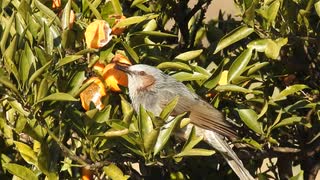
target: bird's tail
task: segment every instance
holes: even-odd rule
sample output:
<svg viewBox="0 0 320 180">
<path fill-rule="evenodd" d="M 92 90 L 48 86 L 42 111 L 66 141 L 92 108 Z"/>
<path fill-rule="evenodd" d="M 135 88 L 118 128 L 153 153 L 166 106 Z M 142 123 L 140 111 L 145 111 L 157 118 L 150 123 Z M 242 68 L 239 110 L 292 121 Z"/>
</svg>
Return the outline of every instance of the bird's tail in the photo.
<svg viewBox="0 0 320 180">
<path fill-rule="evenodd" d="M 241 180 L 254 180 L 254 179 L 247 169 L 246 169 L 241 161 L 236 154 L 227 143 L 227 142 L 223 140 L 222 136 L 212 131 L 208 130 L 203 130 L 205 131 L 204 135 L 205 134 L 204 140 L 211 146 L 217 150 L 222 153 L 223 157 L 225 158 L 229 165 Z"/>
</svg>

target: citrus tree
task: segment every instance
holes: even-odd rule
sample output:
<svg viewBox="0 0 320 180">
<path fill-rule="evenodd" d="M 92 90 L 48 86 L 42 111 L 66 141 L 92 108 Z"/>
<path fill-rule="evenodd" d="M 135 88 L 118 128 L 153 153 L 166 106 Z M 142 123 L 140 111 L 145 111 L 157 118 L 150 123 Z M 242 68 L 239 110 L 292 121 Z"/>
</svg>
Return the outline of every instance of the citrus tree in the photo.
<svg viewBox="0 0 320 180">
<path fill-rule="evenodd" d="M 320 167 L 319 160 L 320 143 L 319 134 L 319 86 L 320 80 L 319 61 L 319 27 L 320 1 L 276 0 L 238 0 L 234 2 L 240 10 L 239 18 L 224 17 L 222 13 L 208 22 L 204 20 L 210 0 L 198 0 L 192 5 L 186 0 L 175 1 L 165 0 L 154 1 L 140 0 L 122 1 L 80 0 L 2 0 L 1 4 L 0 31 L 0 144 L 1 159 L 0 178 L 43 179 L 129 179 L 235 179 L 235 175 L 220 155 L 201 141 L 193 130 L 186 141 L 177 140 L 170 135 L 188 123 L 187 115 L 182 114 L 170 121 L 166 121 L 176 102 L 172 100 L 158 118 L 141 108 L 140 112 L 135 112 L 129 102 L 126 75 L 114 68 L 116 63 L 133 64 L 141 63 L 155 66 L 185 84 L 205 100 L 224 113 L 241 138 L 234 142 L 234 149 L 252 174 L 259 179 L 314 179 Z"/>
</svg>

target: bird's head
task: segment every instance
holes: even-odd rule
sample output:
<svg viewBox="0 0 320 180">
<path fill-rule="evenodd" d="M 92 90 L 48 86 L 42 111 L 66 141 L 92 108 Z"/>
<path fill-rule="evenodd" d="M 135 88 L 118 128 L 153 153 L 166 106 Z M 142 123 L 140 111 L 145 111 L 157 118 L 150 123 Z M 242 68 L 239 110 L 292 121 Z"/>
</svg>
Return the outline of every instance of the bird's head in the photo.
<svg viewBox="0 0 320 180">
<path fill-rule="evenodd" d="M 120 64 L 117 64 L 116 68 L 125 72 L 128 76 L 128 85 L 129 91 L 142 91 L 140 92 L 151 90 L 158 84 L 164 81 L 165 77 L 166 78 L 164 73 L 160 70 L 152 66 L 147 65 L 143 64 L 138 64 L 129 66 L 125 66 Z"/>
</svg>

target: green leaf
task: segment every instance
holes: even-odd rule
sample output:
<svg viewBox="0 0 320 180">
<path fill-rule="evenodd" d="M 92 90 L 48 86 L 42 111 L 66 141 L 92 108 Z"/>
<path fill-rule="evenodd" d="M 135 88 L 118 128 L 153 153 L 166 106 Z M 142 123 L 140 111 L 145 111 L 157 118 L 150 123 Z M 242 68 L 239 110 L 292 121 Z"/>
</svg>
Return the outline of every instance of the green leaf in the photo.
<svg viewBox="0 0 320 180">
<path fill-rule="evenodd" d="M 266 66 L 270 64 L 269 62 L 260 62 L 262 63 L 259 62 L 257 63 L 256 63 L 248 70 L 247 75 L 249 76 L 261 69 Z"/>
<path fill-rule="evenodd" d="M 229 33 L 224 37 L 222 38 L 218 44 L 214 53 L 215 54 L 221 50 L 238 41 L 245 38 L 251 34 L 255 30 L 252 28 L 250 28 L 246 26 L 242 26 L 238 28 L 233 30 L 233 31 Z"/>
<path fill-rule="evenodd" d="M 173 156 L 176 157 L 192 156 L 210 156 L 216 153 L 214 152 L 216 151 L 212 150 L 197 148 L 193 148 L 195 149 L 184 150 L 181 152 Z"/>
<path fill-rule="evenodd" d="M 135 32 L 130 35 L 141 35 L 150 36 L 165 37 L 171 37 L 175 38 L 178 36 L 174 34 L 165 33 L 160 31 L 137 31 L 139 32 Z"/>
<path fill-rule="evenodd" d="M 13 163 L 5 163 L 7 164 L 2 164 L 3 168 L 7 170 L 12 174 L 24 180 L 38 180 L 38 178 L 34 172 L 28 168 L 24 166 Z"/>
<path fill-rule="evenodd" d="M 31 86 L 31 85 L 36 79 L 37 78 L 42 74 L 43 74 L 43 73 L 48 67 L 51 63 L 51 61 L 50 61 L 47 63 L 39 69 L 32 74 L 29 80 L 28 85 Z"/>
<path fill-rule="evenodd" d="M 265 51 L 266 56 L 272 59 L 277 59 L 279 56 L 282 45 L 283 47 L 286 43 L 287 45 L 287 38 L 280 38 L 274 41 L 272 40 L 269 40 L 266 48 Z"/>
<path fill-rule="evenodd" d="M 144 147 L 144 148 L 147 153 L 151 153 L 151 152 L 153 149 L 157 141 L 157 138 L 159 134 L 159 130 L 157 129 L 153 129 L 152 131 L 151 129 L 151 133 L 150 131 L 147 136 L 146 135 L 143 141 Z"/>
<path fill-rule="evenodd" d="M 241 119 L 248 127 L 254 131 L 259 134 L 263 134 L 262 127 L 260 122 L 258 122 L 258 116 L 254 110 L 250 109 L 237 109 L 238 112 Z"/>
<path fill-rule="evenodd" d="M 304 172 L 302 169 L 298 174 L 290 178 L 289 180 L 304 180 Z"/>
<path fill-rule="evenodd" d="M 162 62 L 164 63 L 160 63 L 157 67 L 157 68 L 162 69 L 167 69 L 182 70 L 190 71 L 192 70 L 189 65 L 186 64 L 181 62 Z"/>
<path fill-rule="evenodd" d="M 7 22 L 5 26 L 5 28 L 1 35 L 1 39 L 0 44 L 2 55 L 6 50 L 6 44 L 10 33 L 11 27 L 13 24 L 15 17 L 16 12 L 13 12 L 13 13 L 10 18 Z"/>
<path fill-rule="evenodd" d="M 114 164 L 109 164 L 111 165 L 105 166 L 103 168 L 104 171 L 108 177 L 114 180 L 126 180 L 130 178 L 130 176 L 126 175 L 124 175 L 122 171 L 119 167 Z"/>
<path fill-rule="evenodd" d="M 8 102 L 13 109 L 14 109 L 22 115 L 26 117 L 28 117 L 30 113 L 31 112 L 29 112 L 25 110 L 24 109 L 20 103 L 16 100 L 8 100 Z"/>
<path fill-rule="evenodd" d="M 43 98 L 38 101 L 37 103 L 45 101 L 78 101 L 78 100 L 74 98 L 74 97 L 69 94 L 65 93 L 63 93 L 57 92 L 59 93 L 50 94 L 50 95 Z"/>
<path fill-rule="evenodd" d="M 15 85 L 8 79 L 10 78 L 0 75 L 0 83 L 2 84 L 11 90 L 15 93 L 18 94 L 20 93 L 17 89 Z"/>
<path fill-rule="evenodd" d="M 157 141 L 154 147 L 154 155 L 158 154 L 163 148 L 169 139 L 172 133 L 175 128 L 179 123 L 180 119 L 181 121 L 183 117 L 186 113 L 182 114 L 177 116 L 173 119 L 169 121 L 167 121 L 165 125 L 161 127 L 160 132 L 158 136 Z"/>
<path fill-rule="evenodd" d="M 284 126 L 292 125 L 301 121 L 302 119 L 302 117 L 298 117 L 294 116 L 295 117 L 286 118 L 282 120 L 277 124 L 275 126 L 274 125 L 272 129 L 278 128 Z"/>
<path fill-rule="evenodd" d="M 134 0 L 131 5 L 130 7 L 132 8 L 133 7 L 139 4 L 141 4 L 149 0 Z"/>
<path fill-rule="evenodd" d="M 48 90 L 49 88 L 49 84 L 47 79 L 45 78 L 43 78 L 40 83 L 38 90 L 38 92 L 37 96 L 36 101 L 38 101 L 47 95 Z"/>
<path fill-rule="evenodd" d="M 21 155 L 24 160 L 28 163 L 34 165 L 38 166 L 37 165 L 37 156 L 35 152 L 27 145 L 21 142 L 15 141 L 14 140 L 14 144 L 15 144 L 17 149 Z"/>
<path fill-rule="evenodd" d="M 275 0 L 269 7 L 267 11 L 267 23 L 269 27 L 272 23 L 274 23 L 275 20 L 279 10 L 280 6 L 280 2 L 279 0 Z"/>
<path fill-rule="evenodd" d="M 119 28 L 128 26 L 139 23 L 143 21 L 153 19 L 157 17 L 158 17 L 158 15 L 152 14 L 146 14 L 148 15 L 140 16 L 135 16 L 127 18 L 122 20 L 113 27 L 115 28 Z"/>
<path fill-rule="evenodd" d="M 63 10 L 61 24 L 62 22 L 62 29 L 64 30 L 69 29 L 70 20 L 70 16 L 71 8 L 72 0 L 68 0 Z"/>
<path fill-rule="evenodd" d="M 110 118 L 111 110 L 112 106 L 111 105 L 107 105 L 103 110 L 99 111 L 95 114 L 93 118 L 96 121 L 94 122 L 101 123 L 108 121 Z"/>
<path fill-rule="evenodd" d="M 246 143 L 259 150 L 262 150 L 262 145 L 260 144 L 256 141 L 250 138 L 245 138 L 241 140 L 244 141 Z"/>
<path fill-rule="evenodd" d="M 85 1 L 89 7 L 92 12 L 93 15 L 98 19 L 102 19 L 102 17 L 100 13 L 94 4 L 92 4 L 89 0 L 85 0 Z"/>
<path fill-rule="evenodd" d="M 230 67 L 228 74 L 228 82 L 230 82 L 234 79 L 241 75 L 247 66 L 247 65 L 251 59 L 252 53 L 252 49 L 247 49 L 241 53 L 232 64 Z"/>
<path fill-rule="evenodd" d="M 319 1 L 314 4 L 314 6 L 317 14 L 320 18 L 320 1 Z"/>
<path fill-rule="evenodd" d="M 205 87 L 209 89 L 211 89 L 215 87 L 219 82 L 221 78 L 221 73 L 222 75 L 224 65 L 230 60 L 228 59 L 223 59 L 218 66 L 212 74 L 207 80 L 204 84 L 204 88 Z"/>
<path fill-rule="evenodd" d="M 171 76 L 173 77 L 179 81 L 186 81 L 201 80 L 206 80 L 208 77 L 208 75 L 205 75 L 197 72 L 191 73 L 183 72 L 179 72 Z"/>
<path fill-rule="evenodd" d="M 256 51 L 260 52 L 264 52 L 267 47 L 270 40 L 271 39 L 259 39 L 257 40 L 251 41 L 247 46 L 247 48 L 256 50 Z"/>
<path fill-rule="evenodd" d="M 20 76 L 17 68 L 13 60 L 14 60 L 15 57 L 14 57 L 17 51 L 17 36 L 15 36 L 11 41 L 9 46 L 5 51 L 4 56 L 3 54 L 4 62 L 5 67 L 9 74 L 11 74 L 12 73 L 18 82 L 19 86 L 20 80 Z"/>
<path fill-rule="evenodd" d="M 59 60 L 58 65 L 58 67 L 60 67 L 66 64 L 70 63 L 79 59 L 84 56 L 82 55 L 71 55 L 67 56 Z"/>
<path fill-rule="evenodd" d="M 248 89 L 235 85 L 230 84 L 228 85 L 220 85 L 215 88 L 215 90 L 221 92 L 228 91 L 239 92 L 246 93 L 250 93 L 253 91 L 249 89 Z"/>
<path fill-rule="evenodd" d="M 167 120 L 170 115 L 174 109 L 177 104 L 179 100 L 179 96 L 177 96 L 171 100 L 165 107 L 160 114 L 160 118 L 164 119 L 162 120 Z"/>
<path fill-rule="evenodd" d="M 28 43 L 25 43 L 24 50 L 22 56 L 21 55 L 19 65 L 20 76 L 23 84 L 27 83 L 26 82 L 29 78 L 30 73 L 31 69 L 31 66 L 34 65 L 35 61 L 35 58 L 30 47 Z"/>
<path fill-rule="evenodd" d="M 187 61 L 193 60 L 194 59 L 199 56 L 200 56 L 203 51 L 204 50 L 200 49 L 198 50 L 194 50 L 185 52 L 180 54 L 174 58 L 174 60 Z"/>
<path fill-rule="evenodd" d="M 121 41 L 121 43 L 125 49 L 129 54 L 133 60 L 137 63 L 139 63 L 139 57 L 135 51 L 124 41 Z"/>
<path fill-rule="evenodd" d="M 35 0 L 34 2 L 36 7 L 42 12 L 42 14 L 47 16 L 52 19 L 48 20 L 50 21 L 54 20 L 55 23 L 60 27 L 61 27 L 61 24 L 60 19 L 51 9 L 44 5 L 38 0 Z"/>
<path fill-rule="evenodd" d="M 277 95 L 272 98 L 274 102 L 275 101 L 282 100 L 286 98 L 286 97 L 295 93 L 304 89 L 309 88 L 309 87 L 303 84 L 297 84 L 290 86 L 285 89 L 282 91 Z"/>
<path fill-rule="evenodd" d="M 192 126 L 192 129 L 189 135 L 188 139 L 185 143 L 184 147 L 182 148 L 183 152 L 185 150 L 190 150 L 201 141 L 203 140 L 203 136 L 197 136 L 196 134 L 196 130 L 194 126 Z"/>
<path fill-rule="evenodd" d="M 122 15 L 122 8 L 120 3 L 119 0 L 111 0 L 112 6 L 115 12 L 115 14 L 120 15 Z"/>
<path fill-rule="evenodd" d="M 139 124 L 138 123 L 141 136 L 143 139 L 144 140 L 149 134 L 153 129 L 153 124 L 151 118 L 146 111 L 143 106 L 140 106 L 139 111 L 140 109 L 139 116 L 139 122 L 138 120 Z"/>
<path fill-rule="evenodd" d="M 52 55 L 54 44 L 53 45 L 54 38 L 52 33 L 50 29 L 51 29 L 44 21 L 43 23 L 44 33 L 45 49 L 48 54 Z"/>
</svg>

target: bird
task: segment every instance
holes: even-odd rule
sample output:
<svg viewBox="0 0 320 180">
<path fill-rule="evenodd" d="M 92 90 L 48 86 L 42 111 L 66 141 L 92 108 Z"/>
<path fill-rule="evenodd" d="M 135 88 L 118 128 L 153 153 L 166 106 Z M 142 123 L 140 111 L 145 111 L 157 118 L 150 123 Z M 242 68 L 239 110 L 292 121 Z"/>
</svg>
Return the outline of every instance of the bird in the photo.
<svg viewBox="0 0 320 180">
<path fill-rule="evenodd" d="M 178 97 L 178 101 L 177 104 L 170 115 L 175 116 L 187 112 L 189 113 L 190 123 L 183 131 L 184 138 L 188 138 L 187 134 L 191 132 L 192 126 L 195 126 L 197 136 L 203 136 L 203 140 L 216 150 L 219 151 L 226 160 L 229 165 L 241 180 L 252 180 L 254 179 L 248 170 L 244 167 L 243 163 L 225 140 L 225 137 L 232 139 L 237 138 L 237 135 L 230 124 L 226 121 L 224 116 L 221 112 L 205 101 L 195 93 L 190 91 L 183 83 L 176 80 L 176 79 L 153 66 L 143 64 L 127 65 L 117 64 L 116 68 L 126 73 L 128 77 L 128 87 L 129 95 L 133 107 L 136 112 L 139 112 L 140 106 L 151 112 L 156 116 L 159 116 L 164 107 L 176 97 Z"/>
</svg>

